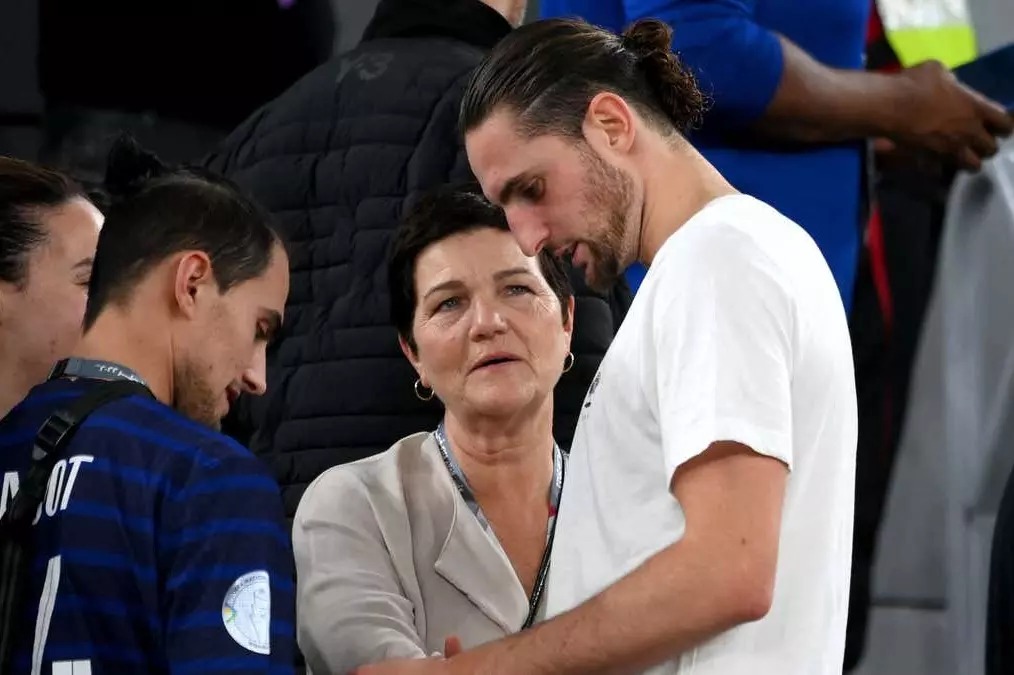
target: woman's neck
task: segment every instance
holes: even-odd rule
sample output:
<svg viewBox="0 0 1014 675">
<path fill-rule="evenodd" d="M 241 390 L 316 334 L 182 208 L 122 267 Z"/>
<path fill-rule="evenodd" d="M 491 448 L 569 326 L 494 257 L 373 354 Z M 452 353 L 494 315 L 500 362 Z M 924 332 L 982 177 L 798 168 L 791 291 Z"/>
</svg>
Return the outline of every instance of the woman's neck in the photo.
<svg viewBox="0 0 1014 675">
<path fill-rule="evenodd" d="M 451 451 L 467 479 L 469 485 L 479 502 L 496 502 L 506 497 L 514 500 L 545 499 L 553 475 L 554 443 L 552 432 L 552 400 L 550 397 L 533 416 L 525 416 L 523 420 L 484 419 L 457 417 L 449 412 L 445 416 L 445 428 Z"/>
<path fill-rule="evenodd" d="M 0 375 L 4 384 L 0 388 L 0 419 L 7 415 L 22 399 L 26 397 L 32 388 L 44 380 L 45 376 L 40 378 L 35 368 L 29 368 L 25 363 L 19 363 L 17 359 L 10 359 L 11 362 L 0 362 Z"/>
</svg>

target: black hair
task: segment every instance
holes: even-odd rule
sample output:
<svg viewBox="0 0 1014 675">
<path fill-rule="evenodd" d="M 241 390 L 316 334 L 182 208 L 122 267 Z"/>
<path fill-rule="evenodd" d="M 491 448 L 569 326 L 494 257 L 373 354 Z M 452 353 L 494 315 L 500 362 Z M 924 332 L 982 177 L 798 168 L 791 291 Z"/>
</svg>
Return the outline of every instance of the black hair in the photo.
<svg viewBox="0 0 1014 675">
<path fill-rule="evenodd" d="M 28 256 L 36 248 L 46 242 L 48 235 L 40 220 L 41 212 L 48 209 L 56 209 L 75 198 L 87 198 L 81 185 L 62 173 L 25 161 L 7 157 L 0 157 L 0 280 L 20 286 L 25 282 L 28 272 Z"/>
<path fill-rule="evenodd" d="M 264 273 L 280 240 L 264 210 L 225 178 L 196 167 L 167 167 L 154 155 L 145 151 L 128 136 L 120 136 L 110 150 L 104 186 L 110 200 L 95 256 L 84 320 L 84 330 L 90 328 L 104 308 L 115 303 L 124 304 L 136 286 L 157 264 L 176 253 L 189 250 L 203 251 L 209 256 L 215 280 L 222 292 Z"/>
<path fill-rule="evenodd" d="M 503 106 L 516 115 L 520 132 L 530 137 L 546 134 L 557 134 L 576 139 L 582 137 L 582 126 L 588 106 L 596 94 L 607 91 L 622 97 L 659 131 L 685 133 L 699 123 L 706 104 L 693 76 L 672 51 L 672 30 L 667 24 L 656 19 L 643 19 L 634 23 L 620 36 L 577 19 L 550 19 L 524 25 L 501 40 L 471 77 L 461 104 L 459 127 L 464 133 L 473 130 Z"/>
<path fill-rule="evenodd" d="M 392 241 L 388 258 L 388 275 L 392 321 L 401 336 L 414 351 L 416 347 L 412 332 L 413 320 L 417 304 L 415 278 L 416 261 L 428 247 L 453 235 L 484 228 L 510 231 L 503 210 L 489 202 L 474 184 L 440 186 L 424 194 L 409 209 Z M 540 269 L 554 295 L 559 299 L 562 310 L 562 320 L 567 321 L 569 314 L 569 298 L 574 294 L 562 262 L 547 250 L 541 250 L 537 257 Z"/>
</svg>

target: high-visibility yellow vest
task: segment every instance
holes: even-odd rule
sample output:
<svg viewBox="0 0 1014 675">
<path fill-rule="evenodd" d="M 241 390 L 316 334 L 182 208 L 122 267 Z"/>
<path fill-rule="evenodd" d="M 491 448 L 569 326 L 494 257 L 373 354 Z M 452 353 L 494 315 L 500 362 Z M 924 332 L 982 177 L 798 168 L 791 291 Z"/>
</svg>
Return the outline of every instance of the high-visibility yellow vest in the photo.
<svg viewBox="0 0 1014 675">
<path fill-rule="evenodd" d="M 975 34 L 970 18 L 966 0 L 876 0 L 887 38 L 903 66 L 907 67 L 931 59 L 939 60 L 950 69 L 973 60 L 977 54 Z"/>
</svg>

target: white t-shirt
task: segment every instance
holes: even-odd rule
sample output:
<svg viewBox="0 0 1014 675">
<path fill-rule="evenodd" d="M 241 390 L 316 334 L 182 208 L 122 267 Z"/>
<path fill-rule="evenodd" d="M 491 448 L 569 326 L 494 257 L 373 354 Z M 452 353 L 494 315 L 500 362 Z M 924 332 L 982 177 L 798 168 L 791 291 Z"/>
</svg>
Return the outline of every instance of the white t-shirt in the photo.
<svg viewBox="0 0 1014 675">
<path fill-rule="evenodd" d="M 586 396 L 572 447 L 547 586 L 546 613 L 550 617 L 579 605 L 684 535 L 684 513 L 668 489 L 675 469 L 720 440 L 737 441 L 790 467 L 784 503 L 773 604 L 764 619 L 740 626 L 648 673 L 690 675 L 823 675 L 842 671 L 850 573 L 857 432 L 857 409 L 852 354 L 845 312 L 834 279 L 816 244 L 803 229 L 764 203 L 742 194 L 715 199 L 672 235 L 658 253 Z"/>
</svg>

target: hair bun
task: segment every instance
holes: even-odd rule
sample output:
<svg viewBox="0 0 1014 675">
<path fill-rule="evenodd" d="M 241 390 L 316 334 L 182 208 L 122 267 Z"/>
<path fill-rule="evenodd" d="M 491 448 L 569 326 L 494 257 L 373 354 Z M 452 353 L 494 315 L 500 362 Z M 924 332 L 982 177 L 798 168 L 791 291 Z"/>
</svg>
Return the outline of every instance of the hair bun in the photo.
<svg viewBox="0 0 1014 675">
<path fill-rule="evenodd" d="M 678 131 L 683 134 L 699 126 L 708 103 L 698 87 L 695 77 L 672 50 L 673 31 L 668 24 L 657 19 L 643 19 L 632 23 L 622 35 L 622 46 L 634 55 L 639 70 L 644 73 L 647 82 L 654 92 L 663 109 Z"/>
<path fill-rule="evenodd" d="M 636 21 L 625 30 L 622 35 L 622 43 L 625 48 L 633 52 L 641 59 L 645 58 L 657 53 L 668 54 L 672 48 L 673 31 L 667 23 L 658 19 L 649 18 Z"/>
<path fill-rule="evenodd" d="M 128 134 L 122 134 L 113 143 L 108 154 L 107 165 L 104 184 L 107 192 L 114 197 L 126 197 L 137 193 L 151 180 L 168 172 L 166 165 L 154 154 L 145 150 Z"/>
</svg>

